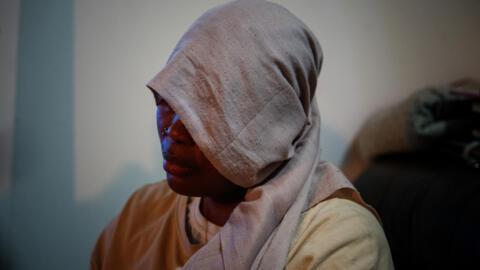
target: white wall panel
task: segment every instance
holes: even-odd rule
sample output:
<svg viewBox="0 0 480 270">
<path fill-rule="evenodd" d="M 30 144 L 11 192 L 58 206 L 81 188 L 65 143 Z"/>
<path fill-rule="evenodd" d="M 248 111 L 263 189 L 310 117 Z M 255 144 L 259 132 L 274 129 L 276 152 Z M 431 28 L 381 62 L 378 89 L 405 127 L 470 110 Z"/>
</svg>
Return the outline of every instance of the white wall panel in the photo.
<svg viewBox="0 0 480 270">
<path fill-rule="evenodd" d="M 382 1 L 378 0 L 350 1 L 345 0 L 315 1 L 286 1 L 274 1 L 284 5 L 309 25 L 320 41 L 324 51 L 324 63 L 317 90 L 323 125 L 322 145 L 325 158 L 339 164 L 349 142 L 365 118 L 374 110 L 403 98 L 415 90 L 429 84 L 440 84 L 465 76 L 480 77 L 480 16 L 480 2 L 473 0 Z M 132 188 L 142 184 L 163 178 L 159 143 L 156 137 L 153 100 L 144 85 L 157 72 L 162 68 L 175 44 L 191 23 L 206 10 L 225 1 L 171 1 L 84 0 L 75 2 L 75 145 L 76 172 L 75 197 L 81 201 L 100 197 L 105 190 L 128 185 Z"/>
</svg>

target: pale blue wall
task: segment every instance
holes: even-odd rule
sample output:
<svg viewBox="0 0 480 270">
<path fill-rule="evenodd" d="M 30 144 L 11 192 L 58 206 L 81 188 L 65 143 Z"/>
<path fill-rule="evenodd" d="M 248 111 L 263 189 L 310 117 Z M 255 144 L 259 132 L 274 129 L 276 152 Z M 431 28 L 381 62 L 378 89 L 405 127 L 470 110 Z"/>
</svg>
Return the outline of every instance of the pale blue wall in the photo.
<svg viewBox="0 0 480 270">
<path fill-rule="evenodd" d="M 152 175 L 148 173 L 138 164 L 126 164 L 113 176 L 114 180 L 94 199 L 84 202 L 75 201 L 74 156 L 75 133 L 74 128 L 74 85 L 73 81 L 74 53 L 73 0 L 22 0 L 20 6 L 20 15 L 15 97 L 14 134 L 11 181 L 8 190 L 0 194 L 0 269 L 46 269 L 53 270 L 88 269 L 90 254 L 97 238 L 103 228 L 121 209 L 128 196 L 148 179 L 153 179 Z"/>
<path fill-rule="evenodd" d="M 79 224 L 76 218 L 73 197 L 74 172 L 73 147 L 74 138 L 73 131 L 73 26 L 73 0 L 22 0 L 20 6 L 20 17 L 18 47 L 18 67 L 17 71 L 12 181 L 9 193 L 8 234 L 8 247 L 6 256 L 12 269 L 85 269 L 88 264 L 79 264 L 78 256 L 79 252 L 74 243 Z"/>
</svg>

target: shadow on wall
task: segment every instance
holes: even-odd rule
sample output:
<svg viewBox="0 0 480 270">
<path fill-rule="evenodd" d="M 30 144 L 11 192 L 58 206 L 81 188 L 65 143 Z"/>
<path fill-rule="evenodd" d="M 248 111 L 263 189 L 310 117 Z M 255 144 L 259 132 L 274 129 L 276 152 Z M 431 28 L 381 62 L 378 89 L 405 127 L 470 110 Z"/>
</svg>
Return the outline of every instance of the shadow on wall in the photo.
<svg viewBox="0 0 480 270">
<path fill-rule="evenodd" d="M 38 210 L 37 217 L 11 217 L 15 222 L 17 228 L 2 228 L 0 236 L 0 269 L 88 269 L 91 252 L 99 235 L 108 222 L 117 215 L 130 195 L 139 187 L 153 180 L 153 175 L 145 170 L 138 164 L 127 164 L 119 172 L 115 178 L 96 199 L 82 203 L 76 203 L 73 196 L 57 198 L 54 203 L 59 205 L 57 211 L 42 206 Z M 8 199 L 12 194 L 5 192 L 0 199 L 2 207 L 8 204 Z M 41 198 L 37 197 L 24 204 L 37 205 L 45 205 Z M 56 197 L 55 187 L 46 187 L 52 190 L 47 196 Z M 11 213 L 18 215 L 28 215 L 28 211 L 24 213 Z M 17 227 L 23 228 L 24 233 L 18 232 Z M 43 218 L 45 216 L 55 216 L 55 219 Z M 75 194 L 65 190 L 61 191 L 66 193 Z M 13 230 L 13 236 L 8 232 Z M 21 200 L 16 200 L 17 205 Z M 39 203 L 31 203 L 35 200 Z"/>
<path fill-rule="evenodd" d="M 77 238 L 78 242 L 76 244 L 81 255 L 78 259 L 80 265 L 77 269 L 88 269 L 87 264 L 90 259 L 90 254 L 95 244 L 98 237 L 103 229 L 108 223 L 112 219 L 120 212 L 130 195 L 138 188 L 148 183 L 156 181 L 153 174 L 144 169 L 140 164 L 127 164 L 118 172 L 113 181 L 104 188 L 103 192 L 98 195 L 96 199 L 86 202 L 78 203 L 75 207 L 75 217 L 81 231 L 81 237 Z"/>
</svg>

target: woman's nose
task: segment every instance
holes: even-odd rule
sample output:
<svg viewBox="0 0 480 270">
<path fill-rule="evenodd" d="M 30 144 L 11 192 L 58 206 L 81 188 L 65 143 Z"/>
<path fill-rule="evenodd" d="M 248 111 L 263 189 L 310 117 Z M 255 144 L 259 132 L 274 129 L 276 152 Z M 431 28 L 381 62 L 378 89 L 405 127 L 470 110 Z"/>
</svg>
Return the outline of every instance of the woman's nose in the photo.
<svg viewBox="0 0 480 270">
<path fill-rule="evenodd" d="M 176 143 L 181 144 L 193 145 L 195 143 L 187 130 L 184 125 L 176 114 L 175 115 L 170 125 L 166 131 L 166 133 L 170 138 L 176 142 Z"/>
</svg>

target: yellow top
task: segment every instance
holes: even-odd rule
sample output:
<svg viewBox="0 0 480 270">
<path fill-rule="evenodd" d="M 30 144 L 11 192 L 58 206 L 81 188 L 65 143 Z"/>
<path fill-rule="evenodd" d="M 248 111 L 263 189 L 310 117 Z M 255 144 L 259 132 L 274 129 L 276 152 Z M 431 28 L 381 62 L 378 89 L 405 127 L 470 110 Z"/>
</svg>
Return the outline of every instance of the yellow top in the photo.
<svg viewBox="0 0 480 270">
<path fill-rule="evenodd" d="M 303 219 L 299 225 L 288 256 L 286 269 L 394 269 L 389 247 L 386 237 L 378 221 L 370 211 L 358 204 L 349 200 L 336 198 L 332 198 L 318 204 L 302 215 Z"/>
<path fill-rule="evenodd" d="M 119 215 L 106 226 L 99 238 L 93 251 L 91 259 L 91 269 L 174 269 L 182 266 L 192 254 L 202 247 L 202 244 L 191 244 L 185 232 L 185 212 L 188 198 L 177 194 L 170 189 L 165 180 L 152 184 L 146 185 L 134 192 Z M 287 258 L 286 269 L 393 269 L 393 265 L 388 244 L 381 226 L 371 212 L 357 203 L 345 199 L 333 198 L 318 204 L 304 213 L 294 238 Z"/>
</svg>

